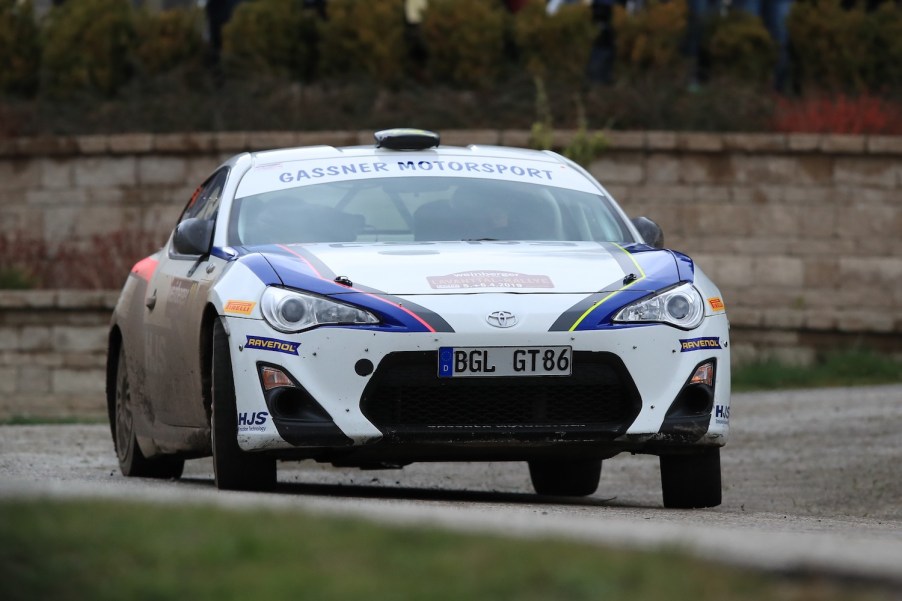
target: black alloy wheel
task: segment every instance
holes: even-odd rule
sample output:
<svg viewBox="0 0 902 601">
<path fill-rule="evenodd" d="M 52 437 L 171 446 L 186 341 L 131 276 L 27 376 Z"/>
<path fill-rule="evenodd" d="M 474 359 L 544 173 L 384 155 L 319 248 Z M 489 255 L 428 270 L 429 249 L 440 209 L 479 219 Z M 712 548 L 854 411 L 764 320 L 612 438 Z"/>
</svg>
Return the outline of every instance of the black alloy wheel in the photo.
<svg viewBox="0 0 902 601">
<path fill-rule="evenodd" d="M 533 460 L 528 462 L 531 479 L 535 492 L 541 495 L 564 496 L 587 496 L 593 494 L 598 488 L 602 466 L 602 459 L 564 459 L 562 460 Z"/>
<path fill-rule="evenodd" d="M 722 491 L 720 457 L 720 447 L 710 447 L 698 452 L 687 454 L 660 455 L 660 467 L 664 507 L 682 509 L 715 507 L 722 503 Z"/>
<path fill-rule="evenodd" d="M 114 419 L 112 426 L 117 457 L 122 475 L 163 479 L 179 478 L 182 474 L 184 466 L 184 460 L 172 457 L 162 456 L 149 459 L 144 456 L 138 444 L 135 431 L 134 406 L 128 374 L 126 354 L 123 346 L 119 352 L 116 368 Z"/>
</svg>

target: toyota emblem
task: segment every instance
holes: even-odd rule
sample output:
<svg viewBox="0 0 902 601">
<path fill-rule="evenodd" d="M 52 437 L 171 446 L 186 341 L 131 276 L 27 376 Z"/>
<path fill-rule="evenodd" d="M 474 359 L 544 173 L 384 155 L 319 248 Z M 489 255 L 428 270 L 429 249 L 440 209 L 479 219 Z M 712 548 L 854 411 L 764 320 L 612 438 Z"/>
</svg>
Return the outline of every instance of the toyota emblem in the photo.
<svg viewBox="0 0 902 601">
<path fill-rule="evenodd" d="M 508 311 L 495 311 L 487 316 L 487 322 L 494 327 L 503 328 L 507 328 L 515 326 L 518 322 L 517 316 Z"/>
</svg>

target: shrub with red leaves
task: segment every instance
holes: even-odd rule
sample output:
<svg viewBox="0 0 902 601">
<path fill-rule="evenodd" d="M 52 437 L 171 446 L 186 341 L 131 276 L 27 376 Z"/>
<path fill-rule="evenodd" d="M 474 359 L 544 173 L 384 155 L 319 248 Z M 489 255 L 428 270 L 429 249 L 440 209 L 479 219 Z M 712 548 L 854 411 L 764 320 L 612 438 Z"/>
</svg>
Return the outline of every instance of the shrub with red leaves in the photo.
<svg viewBox="0 0 902 601">
<path fill-rule="evenodd" d="M 158 249 L 162 242 L 159 235 L 143 231 L 122 230 L 103 235 L 96 235 L 86 240 L 67 240 L 52 249 L 42 239 L 27 235 L 20 230 L 0 235 L 0 289 L 36 288 L 83 289 L 117 289 L 122 286 L 131 268 L 137 261 Z"/>
<path fill-rule="evenodd" d="M 808 97 L 800 99 L 777 98 L 773 128 L 779 132 L 902 135 L 902 107 L 888 100 L 866 94 L 855 97 L 849 97 L 842 95 L 827 97 Z"/>
<path fill-rule="evenodd" d="M 48 251 L 46 243 L 41 239 L 31 237 L 20 231 L 15 231 L 0 235 L 0 289 L 27 289 L 36 287 L 46 279 L 48 268 Z"/>
<path fill-rule="evenodd" d="M 52 288 L 96 289 L 120 289 L 133 266 L 139 260 L 151 254 L 161 246 L 163 242 L 158 235 L 142 231 L 120 230 L 102 235 L 95 235 L 85 242 L 67 241 L 60 245 L 52 255 L 51 264 L 47 278 L 42 283 L 43 287 Z"/>
</svg>

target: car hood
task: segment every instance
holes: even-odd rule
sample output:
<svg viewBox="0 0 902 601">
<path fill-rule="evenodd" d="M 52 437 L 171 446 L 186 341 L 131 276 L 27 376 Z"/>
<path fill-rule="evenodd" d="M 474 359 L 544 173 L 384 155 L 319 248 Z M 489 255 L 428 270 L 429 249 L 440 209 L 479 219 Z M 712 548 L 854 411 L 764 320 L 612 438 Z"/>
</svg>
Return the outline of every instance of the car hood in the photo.
<svg viewBox="0 0 902 601">
<path fill-rule="evenodd" d="M 329 294 L 359 291 L 398 295 L 443 295 L 508 292 L 517 293 L 586 294 L 630 286 L 634 291 L 659 289 L 677 282 L 692 280 L 692 263 L 682 255 L 641 245 L 622 246 L 612 243 L 580 242 L 540 242 L 474 241 L 473 242 L 304 244 L 260 247 L 246 250 L 264 256 L 283 286 Z"/>
</svg>

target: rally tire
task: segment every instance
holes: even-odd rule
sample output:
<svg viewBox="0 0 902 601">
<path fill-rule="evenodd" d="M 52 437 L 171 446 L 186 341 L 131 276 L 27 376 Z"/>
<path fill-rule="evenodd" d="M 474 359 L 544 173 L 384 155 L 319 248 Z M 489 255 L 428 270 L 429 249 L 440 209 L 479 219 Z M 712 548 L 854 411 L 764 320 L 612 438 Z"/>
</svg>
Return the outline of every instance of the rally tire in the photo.
<svg viewBox="0 0 902 601">
<path fill-rule="evenodd" d="M 722 503 L 722 491 L 720 457 L 720 447 L 712 447 L 698 453 L 667 455 L 660 456 L 660 467 L 664 507 L 681 509 L 715 507 Z"/>
<path fill-rule="evenodd" d="M 541 495 L 564 496 L 587 496 L 592 494 L 597 490 L 600 479 L 602 464 L 600 459 L 578 460 L 534 460 L 528 462 L 531 481 L 535 492 Z"/>
<path fill-rule="evenodd" d="M 134 424 L 134 405 L 131 395 L 131 390 L 124 348 L 120 348 L 116 365 L 116 374 L 114 396 L 114 407 L 112 425 L 114 443 L 121 473 L 128 477 L 142 477 L 164 479 L 177 479 L 183 474 L 184 460 L 165 456 L 149 459 L 144 456 L 138 444 Z"/>
<path fill-rule="evenodd" d="M 276 460 L 269 457 L 245 452 L 240 449 L 237 442 L 237 434 L 238 430 L 236 400 L 228 337 L 221 322 L 217 320 L 214 326 L 213 337 L 212 380 L 212 412 L 211 425 L 215 487 L 223 490 L 268 491 L 275 488 L 277 479 Z"/>
</svg>

